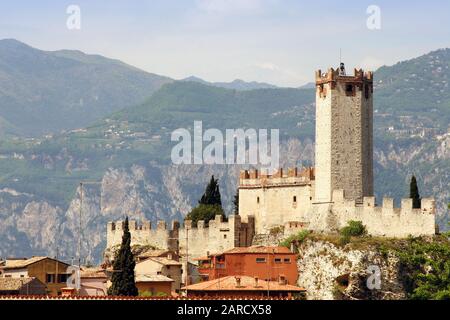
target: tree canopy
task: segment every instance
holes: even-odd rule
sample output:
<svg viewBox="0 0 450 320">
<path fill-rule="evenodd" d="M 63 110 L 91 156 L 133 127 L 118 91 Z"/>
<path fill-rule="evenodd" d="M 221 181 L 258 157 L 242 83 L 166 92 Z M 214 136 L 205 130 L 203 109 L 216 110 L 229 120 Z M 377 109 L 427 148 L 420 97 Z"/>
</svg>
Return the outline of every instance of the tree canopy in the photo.
<svg viewBox="0 0 450 320">
<path fill-rule="evenodd" d="M 138 290 L 135 284 L 134 270 L 135 266 L 134 256 L 131 250 L 131 235 L 129 231 L 129 226 L 128 217 L 127 217 L 124 224 L 122 241 L 121 246 L 115 258 L 113 265 L 113 273 L 111 279 L 112 284 L 108 291 L 108 295 L 119 296 L 138 296 Z"/>
<path fill-rule="evenodd" d="M 196 226 L 199 220 L 204 220 L 206 225 L 210 222 L 209 221 L 214 219 L 216 215 L 221 215 L 225 220 L 226 217 L 222 207 L 221 197 L 219 187 L 218 179 L 215 179 L 213 175 L 210 181 L 207 186 L 205 191 L 200 200 L 198 206 L 192 209 L 186 217 L 186 220 L 191 220 L 194 226 Z"/>
<path fill-rule="evenodd" d="M 421 200 L 418 189 L 416 177 L 413 175 L 411 179 L 410 186 L 410 198 L 414 199 L 413 200 L 413 208 L 421 208 Z"/>
</svg>

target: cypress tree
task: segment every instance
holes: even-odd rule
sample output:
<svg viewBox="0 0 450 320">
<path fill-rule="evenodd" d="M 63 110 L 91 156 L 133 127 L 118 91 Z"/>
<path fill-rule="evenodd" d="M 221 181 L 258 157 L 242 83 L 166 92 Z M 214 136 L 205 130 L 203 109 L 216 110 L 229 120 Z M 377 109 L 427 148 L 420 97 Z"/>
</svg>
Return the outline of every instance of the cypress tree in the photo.
<svg viewBox="0 0 450 320">
<path fill-rule="evenodd" d="M 131 236 L 129 229 L 128 217 L 126 217 L 123 234 L 121 246 L 115 258 L 113 265 L 113 269 L 114 271 L 111 278 L 112 284 L 108 291 L 108 295 L 119 296 L 138 296 L 138 291 L 135 282 L 134 272 L 135 264 L 134 257 L 131 250 Z"/>
<path fill-rule="evenodd" d="M 221 197 L 219 188 L 218 179 L 215 179 L 213 174 L 209 183 L 206 188 L 206 189 L 199 202 L 199 204 L 210 205 L 215 205 L 222 206 Z"/>
<path fill-rule="evenodd" d="M 213 175 L 210 181 L 207 186 L 205 191 L 201 198 L 198 202 L 198 206 L 192 209 L 187 215 L 185 219 L 191 220 L 194 226 L 197 225 L 198 220 L 204 220 L 206 225 L 211 220 L 215 218 L 216 215 L 222 215 L 223 219 L 226 221 L 227 218 L 223 210 L 222 205 L 220 192 L 219 188 L 218 179 L 215 179 Z"/>
<path fill-rule="evenodd" d="M 413 175 L 411 179 L 410 186 L 410 198 L 414 199 L 413 200 L 413 208 L 421 208 L 421 199 L 420 197 L 416 179 L 414 175 Z"/>
<path fill-rule="evenodd" d="M 233 203 L 234 207 L 234 213 L 235 215 L 239 215 L 239 189 L 237 189 L 236 194 L 235 193 Z"/>
</svg>

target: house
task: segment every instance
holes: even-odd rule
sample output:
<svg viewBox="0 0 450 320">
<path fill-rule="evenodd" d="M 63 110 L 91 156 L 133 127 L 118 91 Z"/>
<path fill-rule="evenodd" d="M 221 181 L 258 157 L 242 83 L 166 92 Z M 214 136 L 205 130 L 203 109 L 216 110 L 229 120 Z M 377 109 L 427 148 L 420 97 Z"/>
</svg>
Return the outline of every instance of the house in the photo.
<svg viewBox="0 0 450 320">
<path fill-rule="evenodd" d="M 6 277 L 4 278 L 0 278 L 0 295 L 46 295 L 47 291 L 45 284 L 40 281 L 36 278 L 32 277 L 26 277 L 18 278 Z"/>
<path fill-rule="evenodd" d="M 286 280 L 288 284 L 294 285 L 297 283 L 298 273 L 296 258 L 296 254 L 292 252 L 286 247 L 278 247 L 253 246 L 249 247 L 237 247 L 226 251 L 220 254 L 215 254 L 196 259 L 199 263 L 198 269 L 204 280 L 213 280 L 221 277 L 239 275 L 254 277 L 270 281 L 277 281 L 281 278 Z"/>
<path fill-rule="evenodd" d="M 275 281 L 269 281 L 261 280 L 257 277 L 239 275 L 237 276 L 228 276 L 187 286 L 181 289 L 190 297 L 232 297 L 236 298 L 240 297 L 244 298 L 253 297 L 281 297 L 294 298 L 301 295 L 306 291 L 303 288 L 287 284 L 285 280 Z"/>
<path fill-rule="evenodd" d="M 48 257 L 33 257 L 28 259 L 24 258 L 16 259 L 7 259 L 4 265 L 0 268 L 2 272 L 1 278 L 36 278 L 46 286 L 47 293 L 53 295 L 60 295 L 62 287 L 66 287 L 67 278 L 68 276 L 67 272 L 68 264 Z"/>
<path fill-rule="evenodd" d="M 179 292 L 181 286 L 182 268 L 182 264 L 177 261 L 162 257 L 151 257 L 137 263 L 136 262 L 135 271 L 136 276 L 144 275 L 145 276 L 162 275 L 169 278 L 173 280 L 171 284 L 172 288 L 172 291 Z"/>
<path fill-rule="evenodd" d="M 171 296 L 173 291 L 172 289 L 174 280 L 166 276 L 160 274 L 152 275 L 144 275 L 136 275 L 135 280 L 136 286 L 140 295 L 147 293 L 153 296 L 159 296 L 157 295 L 166 296 Z"/>
<path fill-rule="evenodd" d="M 147 258 L 154 257 L 161 257 L 166 258 L 172 260 L 179 261 L 179 256 L 173 251 L 169 250 L 151 249 L 153 250 L 148 250 L 141 253 L 136 257 L 137 262 L 140 262 L 147 259 Z"/>
<path fill-rule="evenodd" d="M 107 285 L 108 279 L 107 270 L 100 268 L 82 268 L 80 275 L 80 289 L 77 295 L 86 296 L 103 296 L 107 295 Z"/>
</svg>

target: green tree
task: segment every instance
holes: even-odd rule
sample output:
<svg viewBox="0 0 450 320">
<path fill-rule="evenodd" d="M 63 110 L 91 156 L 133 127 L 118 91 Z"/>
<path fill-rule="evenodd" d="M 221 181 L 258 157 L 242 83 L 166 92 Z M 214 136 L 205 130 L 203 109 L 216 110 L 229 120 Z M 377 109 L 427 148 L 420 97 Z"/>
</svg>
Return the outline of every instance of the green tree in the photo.
<svg viewBox="0 0 450 320">
<path fill-rule="evenodd" d="M 411 179 L 410 186 L 410 198 L 414 199 L 413 200 L 413 208 L 421 208 L 421 199 L 420 197 L 416 179 L 417 178 L 413 175 Z"/>
<path fill-rule="evenodd" d="M 134 257 L 131 250 L 131 236 L 129 229 L 128 217 L 127 217 L 124 224 L 124 228 L 121 246 L 118 253 L 115 258 L 113 265 L 113 273 L 111 279 L 112 284 L 108 291 L 108 295 L 119 296 L 138 296 L 138 291 L 135 282 L 134 272 L 135 264 Z"/>
<path fill-rule="evenodd" d="M 239 215 L 239 189 L 237 189 L 236 194 L 235 193 L 233 201 L 234 209 L 233 211 L 235 215 Z"/>
<path fill-rule="evenodd" d="M 217 205 L 209 205 L 199 204 L 198 206 L 192 209 L 186 217 L 186 220 L 191 220 L 194 227 L 195 226 L 196 226 L 198 221 L 200 220 L 204 220 L 206 225 L 210 222 L 209 221 L 214 219 L 216 215 L 220 215 L 225 219 L 226 217 L 223 210 L 221 206 Z"/>
<path fill-rule="evenodd" d="M 210 181 L 206 188 L 206 189 L 199 202 L 199 205 L 191 210 L 186 217 L 186 220 L 191 220 L 194 226 L 196 226 L 199 220 L 204 220 L 206 225 L 208 224 L 210 220 L 214 219 L 216 215 L 221 215 L 225 221 L 226 217 L 221 204 L 221 197 L 219 188 L 218 179 L 214 179 L 214 176 L 212 176 Z"/>
<path fill-rule="evenodd" d="M 450 242 L 445 238 L 436 239 L 432 242 L 424 240 L 420 238 L 410 238 L 407 246 L 398 252 L 404 277 L 403 281 L 408 294 L 409 299 L 430 300 L 450 300 Z"/>
<path fill-rule="evenodd" d="M 217 205 L 221 206 L 222 205 L 220 192 L 219 187 L 218 179 L 214 179 L 214 175 L 212 175 L 211 179 L 208 185 L 207 185 L 206 189 L 199 202 L 199 204 L 210 205 Z"/>
</svg>

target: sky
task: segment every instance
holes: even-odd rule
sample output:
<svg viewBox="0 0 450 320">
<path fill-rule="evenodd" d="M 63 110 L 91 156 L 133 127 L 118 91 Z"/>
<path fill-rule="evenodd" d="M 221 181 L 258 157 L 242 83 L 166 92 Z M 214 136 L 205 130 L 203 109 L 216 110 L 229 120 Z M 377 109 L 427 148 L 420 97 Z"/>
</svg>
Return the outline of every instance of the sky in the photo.
<svg viewBox="0 0 450 320">
<path fill-rule="evenodd" d="M 297 87 L 313 80 L 315 70 L 339 65 L 340 53 L 348 69 L 355 67 L 373 70 L 382 65 L 389 65 L 424 54 L 439 48 L 450 47 L 450 1 L 443 0 L 413 1 L 357 0 L 353 1 L 247 0 L 73 0 L 9 1 L 0 0 L 0 39 L 13 38 L 43 50 L 73 49 L 118 59 L 147 71 L 179 79 L 194 75 L 209 81 L 230 81 L 237 79 L 266 82 L 282 86 Z M 76 5 L 80 10 L 80 29 L 69 29 L 66 22 L 74 16 L 66 11 L 70 5 Z M 379 10 L 379 14 L 367 9 L 374 4 Z"/>
</svg>

